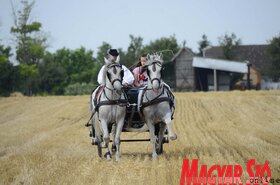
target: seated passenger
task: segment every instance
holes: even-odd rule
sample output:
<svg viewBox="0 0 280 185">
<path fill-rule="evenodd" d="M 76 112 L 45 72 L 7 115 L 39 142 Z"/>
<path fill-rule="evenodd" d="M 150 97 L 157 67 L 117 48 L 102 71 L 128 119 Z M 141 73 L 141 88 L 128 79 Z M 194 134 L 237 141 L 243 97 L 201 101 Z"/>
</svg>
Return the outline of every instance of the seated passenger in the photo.
<svg viewBox="0 0 280 185">
<path fill-rule="evenodd" d="M 133 70 L 134 78 L 134 86 L 137 87 L 142 87 L 146 85 L 147 85 L 148 80 L 148 76 L 146 71 L 145 66 L 147 62 L 147 56 L 148 55 L 144 54 L 139 58 L 139 60 L 138 64 L 137 64 L 135 69 Z"/>
</svg>

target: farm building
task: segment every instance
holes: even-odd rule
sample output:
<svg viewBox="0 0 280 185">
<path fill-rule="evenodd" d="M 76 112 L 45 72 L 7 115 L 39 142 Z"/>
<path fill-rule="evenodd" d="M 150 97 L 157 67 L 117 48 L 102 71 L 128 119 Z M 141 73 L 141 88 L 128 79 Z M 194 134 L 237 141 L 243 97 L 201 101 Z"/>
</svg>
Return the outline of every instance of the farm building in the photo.
<svg viewBox="0 0 280 185">
<path fill-rule="evenodd" d="M 174 80 L 174 88 L 179 91 L 183 90 L 186 91 L 194 91 L 195 89 L 195 78 L 194 69 L 192 65 L 193 61 L 194 53 L 188 48 L 183 48 L 178 51 L 178 52 L 171 60 L 174 66 Z"/>
<path fill-rule="evenodd" d="M 174 80 L 173 88 L 178 91 L 202 91 L 221 90 L 242 89 L 247 88 L 260 89 L 261 83 L 261 71 L 264 67 L 265 57 L 265 50 L 268 45 L 251 45 L 247 46 L 237 46 L 234 50 L 233 48 L 234 57 L 231 61 L 223 59 L 223 47 L 211 47 L 205 51 L 205 57 L 196 57 L 194 53 L 188 48 L 183 48 L 173 57 L 171 61 L 174 67 L 173 82 Z M 243 79 L 236 83 L 236 79 Z"/>
<path fill-rule="evenodd" d="M 263 78 L 262 76 L 265 66 L 266 56 L 265 52 L 268 47 L 268 45 L 241 45 L 236 47 L 232 49 L 233 56 L 233 60 L 240 61 L 246 61 L 250 62 L 250 81 L 251 86 L 250 88 L 254 89 L 258 89 L 257 90 L 261 88 L 261 82 Z M 212 58 L 223 58 L 223 47 L 219 46 L 215 46 L 217 47 L 212 47 L 209 49 L 205 51 L 205 57 Z M 247 74 L 244 74 L 242 80 L 237 83 L 235 88 L 242 89 L 244 89 L 244 84 L 247 83 Z"/>
<path fill-rule="evenodd" d="M 247 73 L 248 69 L 247 64 L 242 62 L 234 61 L 230 61 L 218 59 L 205 58 L 199 57 L 194 57 L 192 66 L 194 67 L 195 71 L 196 90 L 211 91 L 215 91 L 220 90 L 224 91 L 226 90 L 230 90 L 231 81 L 231 77 L 234 73 L 238 73 L 242 74 Z"/>
</svg>

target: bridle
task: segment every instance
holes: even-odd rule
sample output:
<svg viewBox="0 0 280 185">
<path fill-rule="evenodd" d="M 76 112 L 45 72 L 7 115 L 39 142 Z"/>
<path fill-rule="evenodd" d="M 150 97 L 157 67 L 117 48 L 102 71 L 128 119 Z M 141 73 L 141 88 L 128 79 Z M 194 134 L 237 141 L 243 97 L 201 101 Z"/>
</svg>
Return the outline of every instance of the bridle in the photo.
<svg viewBox="0 0 280 185">
<path fill-rule="evenodd" d="M 113 105 L 126 106 L 127 104 L 127 99 L 122 89 L 119 91 L 114 88 L 114 83 L 116 82 L 120 82 L 121 85 L 122 83 L 122 82 L 124 74 L 124 70 L 122 69 L 122 65 L 118 63 L 113 63 L 106 66 L 106 74 L 109 81 L 113 87 L 113 88 L 106 86 L 106 83 L 101 93 L 104 93 L 104 95 L 107 100 L 99 101 L 99 102 L 96 106 L 96 110 L 98 113 L 98 109 L 100 106 L 107 105 Z M 117 78 L 113 80 L 111 79 L 111 75 L 109 71 L 112 67 L 113 69 L 113 73 L 115 74 L 117 73 L 117 69 L 115 68 L 120 68 L 121 70 L 120 74 L 121 78 L 122 79 Z M 105 89 L 107 89 L 111 91 L 112 93 L 116 93 L 120 95 L 121 96 L 117 99 L 110 99 L 107 94 Z M 122 94 L 124 94 L 124 99 L 122 99 Z M 98 97 L 101 98 L 101 96 Z"/>
<path fill-rule="evenodd" d="M 151 84 L 153 84 L 153 81 L 158 81 L 161 86 L 162 69 L 162 65 L 161 62 L 157 61 L 155 61 L 151 63 L 152 64 L 147 65 L 147 74 L 150 80 L 151 80 Z M 155 72 L 156 70 L 156 65 L 160 67 L 161 67 L 160 74 L 161 72 L 160 78 L 155 78 L 151 79 L 150 75 L 150 71 L 148 70 L 148 66 L 152 66 L 152 71 Z"/>
<path fill-rule="evenodd" d="M 122 70 L 122 65 L 117 63 L 115 63 L 108 65 L 106 68 L 106 74 L 109 80 L 113 87 L 114 85 L 115 82 L 120 82 L 120 84 L 122 84 L 124 73 L 123 68 Z M 112 80 L 111 78 L 111 74 L 107 71 L 112 68 L 113 68 L 113 73 L 115 74 L 117 73 L 117 69 L 116 69 L 117 67 L 121 69 L 121 79 L 117 78 Z M 108 88 L 111 90 L 113 89 Z"/>
</svg>

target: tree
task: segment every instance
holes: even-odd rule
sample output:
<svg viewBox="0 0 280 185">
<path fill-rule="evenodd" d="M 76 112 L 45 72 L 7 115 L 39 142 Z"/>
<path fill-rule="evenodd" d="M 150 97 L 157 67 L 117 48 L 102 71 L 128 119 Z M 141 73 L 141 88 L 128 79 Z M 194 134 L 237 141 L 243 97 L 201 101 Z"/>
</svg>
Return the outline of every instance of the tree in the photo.
<svg viewBox="0 0 280 185">
<path fill-rule="evenodd" d="M 49 53 L 47 53 L 44 57 L 44 58 L 43 62 L 38 65 L 39 73 L 39 88 L 41 93 L 45 93 L 59 95 L 63 95 L 64 93 L 64 82 L 66 78 L 66 71 L 61 64 L 55 61 L 54 58 L 53 54 Z"/>
<path fill-rule="evenodd" d="M 176 36 L 172 36 L 168 37 L 163 37 L 154 41 L 152 41 L 147 45 L 143 48 L 142 52 L 146 53 L 150 53 L 162 52 L 163 54 L 163 58 L 165 62 L 170 62 L 174 55 L 175 54 L 179 51 L 179 46 L 175 37 Z"/>
<path fill-rule="evenodd" d="M 16 40 L 16 58 L 20 65 L 19 68 L 20 73 L 23 77 L 25 81 L 22 83 L 26 86 L 22 89 L 26 95 L 30 95 L 35 92 L 37 82 L 38 68 L 38 64 L 43 58 L 45 53 L 46 47 L 46 40 L 47 40 L 44 36 L 40 35 L 41 23 L 39 22 L 30 22 L 30 18 L 31 14 L 35 1 L 21 0 L 22 9 L 17 11 L 12 3 L 12 5 L 14 22 L 14 26 L 11 27 L 11 33 L 15 36 Z"/>
<path fill-rule="evenodd" d="M 103 42 L 101 46 L 99 47 L 98 48 L 97 56 L 96 60 L 97 58 L 97 63 L 99 63 L 101 65 L 105 64 L 104 63 L 104 57 L 106 57 L 106 54 L 108 50 L 112 48 L 112 47 L 109 43 Z"/>
<path fill-rule="evenodd" d="M 71 52 L 70 58 L 72 70 L 72 74 L 70 75 L 71 79 L 71 83 L 73 83 L 80 82 L 80 83 L 84 82 L 88 83 L 92 81 L 93 77 L 93 73 L 94 71 L 93 69 L 95 66 L 96 61 L 95 60 L 93 57 L 93 52 L 92 50 L 88 50 L 83 47 L 80 48 L 72 51 Z"/>
<path fill-rule="evenodd" d="M 20 64 L 38 64 L 40 60 L 41 58 L 42 60 L 46 47 L 46 41 L 47 39 L 43 36 L 39 34 L 40 32 L 41 26 L 42 26 L 40 22 L 33 22 L 29 23 L 30 21 L 31 12 L 35 3 L 35 1 L 33 1 L 29 3 L 28 0 L 22 0 L 21 3 L 24 9 L 16 11 L 13 5 L 12 6 L 13 11 L 14 25 L 11 29 L 11 33 L 15 36 L 17 45 L 16 46 L 16 58 Z"/>
<path fill-rule="evenodd" d="M 85 49 L 86 48 L 82 47 L 81 48 L 73 50 L 72 50 L 65 48 L 60 49 L 55 52 L 52 57 L 53 64 L 52 65 L 53 67 L 56 66 L 60 68 L 60 70 L 55 72 L 60 74 L 64 79 L 63 82 L 59 83 L 61 88 L 65 89 L 68 85 L 78 83 L 91 83 L 93 87 L 96 81 L 98 69 L 99 64 L 97 64 L 96 60 L 93 56 L 93 51 Z M 65 75 L 63 74 L 65 71 Z M 62 70 L 63 68 L 64 72 Z"/>
<path fill-rule="evenodd" d="M 38 72 L 38 68 L 36 64 L 29 65 L 27 64 L 22 64 L 20 65 L 19 66 L 19 71 L 21 76 L 24 80 L 24 85 L 23 89 L 26 95 L 31 96 L 34 94 L 35 87 L 37 82 Z"/>
<path fill-rule="evenodd" d="M 223 49 L 224 59 L 230 60 L 234 60 L 234 59 L 236 56 L 235 50 L 234 49 L 235 47 L 240 45 L 241 43 L 241 39 L 238 39 L 234 33 L 233 32 L 230 36 L 227 34 L 226 34 L 223 36 L 219 37 L 219 42 L 221 47 L 222 45 Z M 236 82 L 242 79 L 243 75 L 244 74 L 238 73 L 233 73 L 230 80 L 230 86 L 233 87 Z"/>
<path fill-rule="evenodd" d="M 134 37 L 133 35 L 129 35 L 130 39 L 130 43 L 128 47 L 124 57 L 122 57 L 122 63 L 128 67 L 133 66 L 131 65 L 135 64 L 142 53 L 143 43 L 143 38 L 141 37 Z"/>
<path fill-rule="evenodd" d="M 270 40 L 270 43 L 267 49 L 266 53 L 268 57 L 268 60 L 266 68 L 267 68 L 267 75 L 272 78 L 273 81 L 279 81 L 280 79 L 280 32 L 279 35 L 274 37 Z"/>
<path fill-rule="evenodd" d="M 0 44 L 0 95 L 8 96 L 11 91 L 13 90 L 14 78 L 13 79 L 14 73 L 13 66 L 9 59 L 9 58 L 11 55 L 11 48 L 9 47 L 5 47 L 5 46 Z"/>
<path fill-rule="evenodd" d="M 233 60 L 235 56 L 234 50 L 234 46 L 235 47 L 241 44 L 241 39 L 237 39 L 236 35 L 233 33 L 230 35 L 226 34 L 223 36 L 219 37 L 219 42 L 220 46 L 224 47 L 223 48 L 224 58 L 229 60 Z"/>
<path fill-rule="evenodd" d="M 208 41 L 207 37 L 204 33 L 202 36 L 202 40 L 198 42 L 199 46 L 199 56 L 203 56 L 203 51 L 204 53 L 203 49 L 205 49 L 208 45 L 209 47 L 211 43 L 209 42 L 211 41 Z"/>
<path fill-rule="evenodd" d="M 175 37 L 176 36 L 172 36 L 168 37 L 163 37 L 154 41 L 151 41 L 150 44 L 145 46 L 142 51 L 145 53 L 150 53 L 150 54 L 158 52 L 162 52 L 164 61 L 163 65 L 164 71 L 163 69 L 162 77 L 165 82 L 171 86 L 169 87 L 174 87 L 175 85 L 174 66 L 174 64 L 171 60 L 175 54 L 179 51 L 179 46 Z"/>
</svg>

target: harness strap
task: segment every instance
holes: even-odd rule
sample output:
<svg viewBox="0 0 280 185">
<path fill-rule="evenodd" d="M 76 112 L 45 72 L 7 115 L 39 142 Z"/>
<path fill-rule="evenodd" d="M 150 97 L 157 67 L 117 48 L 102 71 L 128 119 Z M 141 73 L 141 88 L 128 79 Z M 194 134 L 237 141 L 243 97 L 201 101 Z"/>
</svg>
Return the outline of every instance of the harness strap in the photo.
<svg viewBox="0 0 280 185">
<path fill-rule="evenodd" d="M 145 103 L 142 103 L 141 109 L 141 113 L 143 109 L 148 106 L 160 103 L 165 101 L 169 102 L 172 100 L 168 97 L 159 97 L 161 98 L 157 98 Z"/>
<path fill-rule="evenodd" d="M 99 107 L 106 105 L 113 105 L 126 106 L 128 102 L 127 98 L 125 94 L 122 89 L 122 93 L 124 94 L 124 99 L 114 100 L 112 100 L 100 101 L 102 92 L 104 92 L 105 86 L 101 86 L 98 90 L 95 97 L 94 102 L 95 108 L 95 112 L 98 112 Z"/>
<path fill-rule="evenodd" d="M 141 104 L 140 108 L 139 113 L 141 116 L 142 118 L 143 116 L 143 109 L 148 106 L 160 103 L 165 101 L 169 102 L 169 105 L 172 110 L 172 107 L 175 111 L 174 101 L 173 103 L 174 97 L 174 96 L 169 88 L 164 85 L 163 84 L 163 89 L 159 96 L 158 96 L 152 100 L 147 102 L 143 102 L 143 98 L 145 93 L 146 93 L 147 89 L 147 86 L 144 90 L 143 88 L 144 93 L 143 91 L 140 102 Z M 169 97 L 160 97 L 163 93 L 164 95 L 165 89 L 167 93 L 167 96 Z M 172 119 L 173 119 L 173 115 L 174 113 L 173 111 L 171 118 Z"/>
<path fill-rule="evenodd" d="M 106 105 L 116 105 L 123 106 L 127 106 L 127 103 L 128 101 L 124 99 L 119 99 L 121 100 L 116 100 L 104 101 L 100 101 L 96 106 L 95 110 L 98 111 L 99 107 Z"/>
<path fill-rule="evenodd" d="M 90 124 L 89 123 L 93 117 L 96 112 L 95 110 L 94 110 L 91 115 L 88 121 L 85 125 L 85 127 L 88 127 L 92 125 Z"/>
<path fill-rule="evenodd" d="M 96 107 L 98 100 L 100 99 L 101 95 L 101 93 L 105 87 L 104 85 L 100 85 L 93 89 L 91 95 L 95 90 L 97 91 L 95 95 L 96 96 L 91 98 L 94 98 L 93 101 L 94 106 Z M 90 122 L 94 115 L 97 111 L 97 109 L 95 108 L 92 112 L 90 117 L 89 119 L 85 125 L 87 127 L 91 126 Z M 92 103 L 92 99 L 90 103 L 91 105 Z"/>
<path fill-rule="evenodd" d="M 99 88 L 96 93 L 94 99 L 94 106 L 96 107 L 99 101 L 100 101 L 101 95 L 105 87 L 105 85 L 102 85 L 97 88 Z M 96 108 L 95 109 L 96 111 Z"/>
</svg>

